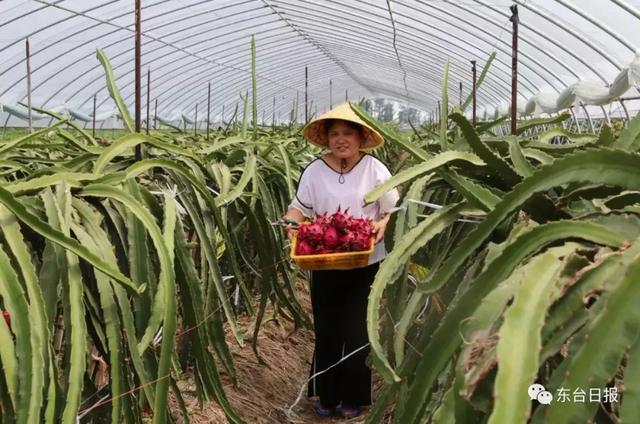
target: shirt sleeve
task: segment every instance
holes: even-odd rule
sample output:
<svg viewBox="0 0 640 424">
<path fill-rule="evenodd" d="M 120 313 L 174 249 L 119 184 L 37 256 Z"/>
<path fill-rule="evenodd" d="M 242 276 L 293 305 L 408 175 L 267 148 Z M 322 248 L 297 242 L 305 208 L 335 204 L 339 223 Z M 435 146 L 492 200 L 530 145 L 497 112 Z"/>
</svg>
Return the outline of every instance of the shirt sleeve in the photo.
<svg viewBox="0 0 640 424">
<path fill-rule="evenodd" d="M 310 180 L 309 172 L 306 168 L 300 178 L 296 192 L 288 208 L 293 208 L 299 210 L 305 217 L 311 217 L 314 215 L 314 211 L 311 193 Z"/>
<path fill-rule="evenodd" d="M 393 189 L 383 194 L 377 201 L 379 208 L 379 213 L 389 213 L 395 206 L 400 197 L 397 188 L 393 188 Z M 376 185 L 380 185 L 391 178 L 391 174 L 387 168 L 379 161 L 376 168 Z"/>
</svg>

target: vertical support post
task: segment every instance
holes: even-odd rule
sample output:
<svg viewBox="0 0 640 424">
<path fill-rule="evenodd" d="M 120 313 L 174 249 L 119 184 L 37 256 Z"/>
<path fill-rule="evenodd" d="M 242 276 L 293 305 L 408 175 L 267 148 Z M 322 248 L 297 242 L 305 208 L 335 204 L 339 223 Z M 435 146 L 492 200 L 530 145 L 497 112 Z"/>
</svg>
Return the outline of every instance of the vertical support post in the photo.
<svg viewBox="0 0 640 424">
<path fill-rule="evenodd" d="M 156 97 L 154 104 L 155 102 L 154 109 L 154 130 L 157 130 L 157 111 L 158 101 Z"/>
<path fill-rule="evenodd" d="M 333 109 L 332 91 L 332 81 L 331 78 L 329 82 L 330 94 L 330 109 Z"/>
<path fill-rule="evenodd" d="M 630 118 L 628 110 L 625 104 L 624 103 L 624 99 L 620 98 L 619 101 L 622 107 L 626 117 L 626 124 L 628 125 Z"/>
<path fill-rule="evenodd" d="M 207 117 L 206 136 L 206 140 L 209 141 L 210 137 L 210 106 L 211 88 L 211 84 L 209 81 L 208 86 L 207 107 Z"/>
<path fill-rule="evenodd" d="M 510 6 L 512 14 L 510 18 L 513 27 L 512 34 L 512 81 L 511 104 L 511 134 L 515 136 L 517 127 L 517 79 L 518 73 L 517 69 L 518 53 L 518 30 L 519 18 L 517 5 Z"/>
<path fill-rule="evenodd" d="M 93 104 L 92 123 L 92 137 L 95 138 L 96 122 L 96 109 L 97 95 L 94 94 L 93 100 Z"/>
<path fill-rule="evenodd" d="M 141 126 L 141 0 L 135 0 L 135 131 L 140 134 Z M 136 161 L 142 161 L 142 147 L 139 143 L 135 148 L 135 155 Z"/>
<path fill-rule="evenodd" d="M 32 114 L 31 91 L 31 77 L 30 54 L 30 50 L 29 39 L 27 36 L 26 41 L 26 57 L 27 79 L 27 92 L 28 114 L 28 129 L 29 133 L 33 133 L 32 120 Z"/>
<path fill-rule="evenodd" d="M 149 135 L 150 125 L 150 89 L 151 91 L 150 82 L 150 68 L 148 68 L 147 77 L 147 89 L 146 110 L 146 134 Z"/>
<path fill-rule="evenodd" d="M 308 111 L 309 113 L 308 106 L 308 68 L 309 67 L 305 66 L 305 124 L 308 123 Z"/>
<path fill-rule="evenodd" d="M 195 108 L 194 126 L 194 136 L 197 136 L 198 118 L 198 103 L 196 103 Z"/>
<path fill-rule="evenodd" d="M 580 105 L 585 113 L 586 116 L 592 133 L 596 133 L 592 118 L 591 117 L 584 103 L 580 101 Z"/>
<path fill-rule="evenodd" d="M 477 122 L 477 112 L 476 83 L 476 61 L 471 59 L 472 69 L 472 125 L 475 129 Z"/>
<path fill-rule="evenodd" d="M 580 124 L 578 120 L 576 112 L 574 107 L 572 105 L 569 109 L 570 112 L 573 118 L 573 120 L 576 126 L 576 129 L 577 133 L 581 134 L 582 132 Z"/>
<path fill-rule="evenodd" d="M 609 115 L 604 107 L 605 106 L 600 106 L 602 111 L 605 118 L 606 123 L 610 125 L 611 123 L 611 121 Z"/>
<path fill-rule="evenodd" d="M 345 101 L 347 102 L 349 101 L 348 90 L 349 89 L 345 89 Z"/>
<path fill-rule="evenodd" d="M 463 83 L 461 82 L 459 82 L 459 105 L 461 108 L 462 104 L 463 86 Z"/>
</svg>

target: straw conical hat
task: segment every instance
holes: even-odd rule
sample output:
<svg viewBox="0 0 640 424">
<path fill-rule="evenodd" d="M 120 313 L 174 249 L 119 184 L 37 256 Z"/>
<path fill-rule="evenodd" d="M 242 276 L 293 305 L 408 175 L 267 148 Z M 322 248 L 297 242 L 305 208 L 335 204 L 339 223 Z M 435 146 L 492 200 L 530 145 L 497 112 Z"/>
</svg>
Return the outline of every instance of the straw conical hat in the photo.
<svg viewBox="0 0 640 424">
<path fill-rule="evenodd" d="M 328 148 L 328 142 L 327 133 L 325 129 L 325 121 L 331 119 L 336 119 L 348 121 L 356 123 L 362 126 L 363 132 L 364 140 L 360 148 L 362 150 L 368 150 L 378 147 L 384 143 L 384 139 L 381 135 L 362 120 L 352 109 L 348 101 L 339 105 L 308 123 L 303 130 L 303 135 L 308 141 L 321 147 Z"/>
</svg>

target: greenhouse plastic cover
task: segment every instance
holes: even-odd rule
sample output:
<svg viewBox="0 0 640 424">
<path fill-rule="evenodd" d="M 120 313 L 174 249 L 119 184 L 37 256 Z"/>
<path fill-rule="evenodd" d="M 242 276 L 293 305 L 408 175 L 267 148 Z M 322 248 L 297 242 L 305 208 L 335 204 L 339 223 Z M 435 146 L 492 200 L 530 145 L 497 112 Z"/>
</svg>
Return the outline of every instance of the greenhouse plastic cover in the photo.
<svg viewBox="0 0 640 424">
<path fill-rule="evenodd" d="M 212 83 L 211 120 L 229 119 L 241 106 L 240 94 L 251 93 L 250 39 L 255 35 L 257 56 L 258 113 L 268 121 L 288 121 L 296 103 L 298 119 L 304 119 L 305 65 L 309 73 L 308 93 L 311 113 L 321 113 L 344 99 L 385 98 L 429 112 L 434 111 L 441 96 L 444 63 L 449 60 L 449 104 L 459 104 L 459 82 L 465 98 L 471 87 L 471 60 L 477 60 L 479 72 L 493 50 L 498 54 L 478 94 L 478 103 L 488 117 L 507 114 L 511 97 L 511 27 L 509 6 L 516 3 L 519 7 L 518 109 L 525 114 L 553 113 L 577 104 L 606 105 L 624 95 L 635 96 L 640 83 L 639 35 L 640 0 L 522 0 L 517 2 L 474 0 L 449 1 L 439 0 L 233 0 L 143 0 L 142 16 L 142 91 L 146 99 L 146 70 L 151 70 L 151 108 L 158 102 L 157 116 L 168 122 L 195 120 L 195 108 L 199 105 L 199 120 L 205 116 L 208 84 Z M 31 49 L 32 105 L 57 110 L 83 122 L 91 119 L 94 95 L 97 103 L 96 121 L 108 121 L 117 115 L 105 85 L 104 72 L 96 57 L 96 49 L 103 49 L 109 57 L 124 100 L 132 111 L 134 102 L 134 1 L 100 0 L 0 0 L 0 104 L 4 105 L 0 119 L 24 120 L 28 109 L 20 104 L 27 101 L 25 39 L 29 37 Z M 45 118 L 33 111 L 32 119 Z"/>
</svg>

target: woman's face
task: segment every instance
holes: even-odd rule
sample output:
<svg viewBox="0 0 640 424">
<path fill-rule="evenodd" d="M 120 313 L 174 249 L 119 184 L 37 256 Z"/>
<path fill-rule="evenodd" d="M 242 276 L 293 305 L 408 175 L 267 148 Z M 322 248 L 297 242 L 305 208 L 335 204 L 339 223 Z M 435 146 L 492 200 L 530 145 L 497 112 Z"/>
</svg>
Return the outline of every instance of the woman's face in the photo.
<svg viewBox="0 0 640 424">
<path fill-rule="evenodd" d="M 337 120 L 329 129 L 328 134 L 329 148 L 334 156 L 340 159 L 347 159 L 352 157 L 358 155 L 359 149 L 362 142 L 362 136 L 360 131 L 351 127 L 344 121 Z"/>
</svg>

